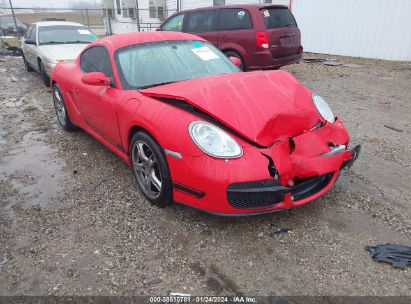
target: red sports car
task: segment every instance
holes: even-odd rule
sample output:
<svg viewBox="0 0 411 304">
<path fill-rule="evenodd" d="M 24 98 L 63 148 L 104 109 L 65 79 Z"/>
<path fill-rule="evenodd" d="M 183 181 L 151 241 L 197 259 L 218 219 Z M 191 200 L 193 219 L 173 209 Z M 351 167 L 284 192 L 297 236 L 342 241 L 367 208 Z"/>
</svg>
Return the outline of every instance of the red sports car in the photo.
<svg viewBox="0 0 411 304">
<path fill-rule="evenodd" d="M 172 32 L 145 32 L 110 36 L 91 43 L 74 62 L 60 63 L 54 68 L 51 78 L 54 103 L 58 120 L 64 130 L 70 131 L 81 127 L 117 154 L 130 166 L 141 191 L 150 202 L 161 207 L 177 201 L 215 214 L 234 215 L 257 214 L 300 206 L 321 196 L 333 186 L 342 168 L 351 165 L 357 157 L 360 146 L 348 151 L 349 136 L 340 119 L 335 117 L 325 101 L 300 84 L 295 77 L 284 71 L 259 71 L 246 73 L 239 70 L 235 58 L 228 58 L 208 42 L 194 35 Z"/>
</svg>

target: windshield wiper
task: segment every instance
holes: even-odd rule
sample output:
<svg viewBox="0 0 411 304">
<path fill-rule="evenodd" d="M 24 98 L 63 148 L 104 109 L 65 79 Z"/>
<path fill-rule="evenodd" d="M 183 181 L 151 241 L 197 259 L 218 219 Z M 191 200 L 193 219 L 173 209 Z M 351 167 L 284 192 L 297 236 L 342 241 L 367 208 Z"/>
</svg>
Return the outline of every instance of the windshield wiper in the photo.
<svg viewBox="0 0 411 304">
<path fill-rule="evenodd" d="M 91 42 L 89 41 L 75 40 L 77 41 L 67 41 L 63 43 L 68 44 L 83 43 L 87 43 L 87 44 Z"/>
<path fill-rule="evenodd" d="M 158 86 L 169 84 L 178 82 L 180 81 L 172 81 L 168 82 L 164 82 L 153 84 L 148 85 L 144 86 L 138 87 L 139 90 L 145 89 Z"/>
<path fill-rule="evenodd" d="M 40 43 L 40 45 L 49 44 L 64 44 L 64 42 L 50 41 L 46 41 L 48 42 L 44 42 Z"/>
</svg>

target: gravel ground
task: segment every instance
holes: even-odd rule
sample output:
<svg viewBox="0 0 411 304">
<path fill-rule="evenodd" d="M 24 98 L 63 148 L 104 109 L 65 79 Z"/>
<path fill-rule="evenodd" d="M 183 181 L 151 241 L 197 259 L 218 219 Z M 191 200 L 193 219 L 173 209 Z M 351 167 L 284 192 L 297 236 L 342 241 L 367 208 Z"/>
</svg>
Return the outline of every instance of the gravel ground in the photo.
<svg viewBox="0 0 411 304">
<path fill-rule="evenodd" d="M 389 242 L 411 245 L 410 171 L 411 63 L 405 63 L 337 57 L 341 62 L 361 64 L 357 68 L 325 66 L 319 63 L 303 63 L 285 67 L 305 84 L 323 96 L 343 120 L 352 137 L 352 145 L 363 144 L 363 152 L 353 168 L 343 173 L 334 188 L 323 197 L 303 207 L 267 216 L 244 218 L 224 218 L 207 215 L 180 205 L 159 209 L 150 205 L 141 195 L 127 166 L 116 156 L 84 132 L 65 133 L 58 127 L 53 110 L 50 90 L 44 88 L 38 75 L 26 72 L 20 57 L 0 57 L 0 295 L 164 295 L 170 292 L 180 292 L 198 295 L 224 294 L 271 295 L 411 295 L 411 269 L 401 270 L 386 264 L 373 262 L 364 246 Z M 272 235 L 273 231 L 289 227 L 289 233 Z M 306 54 L 307 58 L 332 57 Z"/>
</svg>

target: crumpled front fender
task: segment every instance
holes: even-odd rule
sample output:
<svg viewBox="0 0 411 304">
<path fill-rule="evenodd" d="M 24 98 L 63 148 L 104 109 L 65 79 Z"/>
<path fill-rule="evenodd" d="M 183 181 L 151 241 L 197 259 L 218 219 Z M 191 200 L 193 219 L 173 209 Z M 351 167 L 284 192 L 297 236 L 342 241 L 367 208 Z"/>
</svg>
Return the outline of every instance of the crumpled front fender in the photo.
<svg viewBox="0 0 411 304">
<path fill-rule="evenodd" d="M 338 117 L 335 123 L 327 123 L 323 126 L 314 130 L 310 130 L 292 138 L 286 139 L 278 142 L 268 149 L 264 149 L 263 153 L 272 158 L 275 167 L 278 172 L 280 182 L 285 186 L 289 185 L 292 186 L 295 178 L 303 179 L 309 177 L 317 176 L 337 171 L 340 169 L 343 164 L 352 159 L 352 154 L 347 149 L 336 155 L 324 155 L 332 151 L 331 147 L 341 145 L 347 146 L 349 141 L 349 135 Z"/>
</svg>

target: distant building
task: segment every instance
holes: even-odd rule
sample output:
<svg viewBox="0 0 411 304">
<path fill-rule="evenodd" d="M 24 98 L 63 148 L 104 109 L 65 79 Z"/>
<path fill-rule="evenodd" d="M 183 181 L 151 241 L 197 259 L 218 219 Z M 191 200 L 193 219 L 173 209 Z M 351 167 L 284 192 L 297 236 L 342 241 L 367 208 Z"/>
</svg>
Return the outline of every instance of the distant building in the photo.
<svg viewBox="0 0 411 304">
<path fill-rule="evenodd" d="M 108 15 L 110 19 L 111 30 L 113 34 L 131 32 L 142 30 L 147 30 L 154 29 L 167 18 L 166 0 L 102 0 L 103 8 L 107 9 Z M 175 8 L 171 13 L 171 14 L 175 12 Z"/>
</svg>

